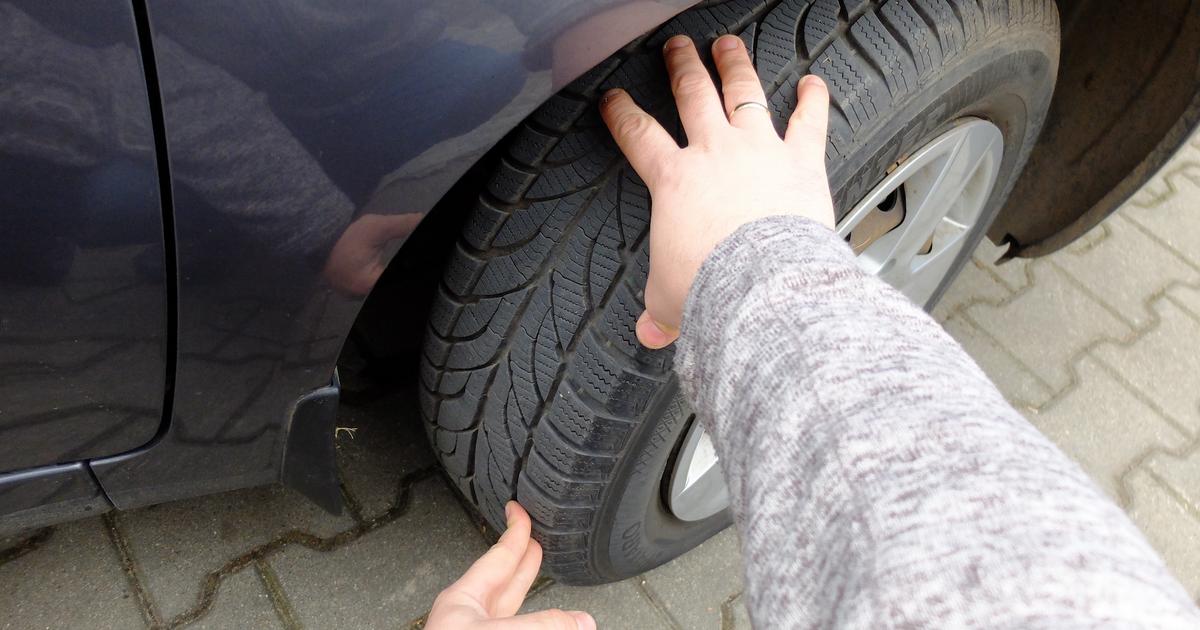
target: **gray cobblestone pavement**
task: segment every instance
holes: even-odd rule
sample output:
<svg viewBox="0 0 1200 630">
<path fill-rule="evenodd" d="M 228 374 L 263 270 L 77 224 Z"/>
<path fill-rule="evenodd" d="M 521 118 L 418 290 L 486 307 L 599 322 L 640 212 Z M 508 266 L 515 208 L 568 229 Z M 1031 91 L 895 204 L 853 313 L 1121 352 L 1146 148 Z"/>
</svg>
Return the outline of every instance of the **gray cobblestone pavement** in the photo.
<svg viewBox="0 0 1200 630">
<path fill-rule="evenodd" d="M 418 626 L 435 594 L 488 546 L 488 534 L 466 512 L 435 471 L 409 391 L 343 410 L 339 435 L 340 464 L 350 508 L 343 517 L 331 517 L 289 491 L 278 488 L 255 489 L 159 506 L 50 528 L 0 544 L 0 627 L 9 628 L 189 626 L 207 628 L 357 628 Z M 983 247 L 934 313 L 1029 419 L 1073 457 L 1128 511 L 1193 595 L 1200 598 L 1200 270 L 1200 140 L 1195 140 L 1115 215 L 1067 249 L 1047 258 L 993 266 L 991 248 Z M 553 607 L 589 609 L 604 628 L 746 628 L 735 534 L 729 530 L 672 563 L 626 582 L 593 588 L 571 588 L 540 580 L 526 606 L 528 610 Z"/>
</svg>

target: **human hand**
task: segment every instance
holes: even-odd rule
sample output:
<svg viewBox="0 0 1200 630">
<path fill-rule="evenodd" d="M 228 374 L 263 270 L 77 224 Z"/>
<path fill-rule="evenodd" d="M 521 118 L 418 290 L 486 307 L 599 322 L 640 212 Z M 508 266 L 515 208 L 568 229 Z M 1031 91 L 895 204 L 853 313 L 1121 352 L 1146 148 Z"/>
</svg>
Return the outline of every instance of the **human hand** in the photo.
<svg viewBox="0 0 1200 630">
<path fill-rule="evenodd" d="M 494 630 L 596 630 L 596 623 L 588 613 L 577 611 L 549 610 L 515 616 L 540 568 L 542 553 L 539 543 L 531 539 L 531 521 L 525 510 L 515 500 L 506 504 L 507 529 L 496 544 L 469 568 L 466 573 L 437 596 L 425 626 L 427 630 L 489 629 Z"/>
<path fill-rule="evenodd" d="M 681 149 L 666 130 L 622 89 L 609 90 L 601 100 L 601 114 L 623 153 L 648 187 L 652 198 L 649 251 L 650 269 L 645 294 L 646 309 L 635 326 L 640 343 L 650 348 L 664 348 L 678 337 L 684 302 L 700 266 L 716 245 L 744 224 L 766 216 L 793 215 L 809 217 L 833 229 L 834 215 L 824 160 L 829 99 L 823 80 L 809 74 L 798 84 L 798 105 L 781 140 L 767 111 L 754 105 L 734 111 L 742 103 L 766 103 L 764 92 L 741 38 L 726 34 L 712 43 L 713 55 L 722 84 L 724 104 L 689 37 L 677 35 L 666 42 L 664 56 L 688 146 Z"/>
</svg>

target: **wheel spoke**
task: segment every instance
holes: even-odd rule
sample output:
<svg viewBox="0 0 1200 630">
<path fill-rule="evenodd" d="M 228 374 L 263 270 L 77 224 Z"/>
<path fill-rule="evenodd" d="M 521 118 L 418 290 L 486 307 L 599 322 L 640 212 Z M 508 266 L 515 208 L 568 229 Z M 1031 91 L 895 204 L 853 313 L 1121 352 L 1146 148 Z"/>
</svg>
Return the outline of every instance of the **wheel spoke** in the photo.
<svg viewBox="0 0 1200 630">
<path fill-rule="evenodd" d="M 866 217 L 903 183 L 903 179 L 889 175 L 884 181 L 874 189 L 848 213 L 837 226 L 835 232 L 839 237 L 846 238 L 855 228 L 859 226 Z"/>
<path fill-rule="evenodd" d="M 870 203 L 900 186 L 904 203 L 904 217 L 900 225 L 862 250 L 859 261 L 861 267 L 903 291 L 916 302 L 924 304 L 936 289 L 929 289 L 924 281 L 910 291 L 909 286 L 918 270 L 927 268 L 930 273 L 939 265 L 929 266 L 927 257 L 937 252 L 922 253 L 937 229 L 952 216 L 951 222 L 973 227 L 989 195 L 998 170 L 1003 147 L 1001 134 L 996 126 L 983 121 L 973 120 L 958 126 L 931 142 L 906 160 L 866 197 Z M 858 206 L 847 217 L 847 234 L 853 229 L 853 220 L 862 221 L 854 214 L 871 210 L 865 203 Z M 933 243 L 935 250 L 951 242 L 943 238 Z"/>
<path fill-rule="evenodd" d="M 993 156 L 993 150 L 998 148 L 1002 139 L 998 131 L 991 125 L 973 128 L 970 132 L 963 134 L 960 142 L 930 191 L 924 198 L 920 213 L 930 216 L 945 217 L 955 205 L 962 201 L 964 191 L 985 159 Z M 994 166 L 999 167 L 998 158 Z"/>
<path fill-rule="evenodd" d="M 711 439 L 698 421 L 693 420 L 686 433 L 670 482 L 669 507 L 676 517 L 688 521 L 702 520 L 716 514 L 728 506 L 728 493 Z"/>
<path fill-rule="evenodd" d="M 906 244 L 907 249 L 900 250 L 898 258 L 908 274 L 905 283 L 896 285 L 912 299 L 923 305 L 931 298 L 953 267 L 973 230 L 978 224 L 987 201 L 990 197 L 999 171 L 1003 148 L 1002 134 L 992 124 L 980 122 L 964 134 L 948 168 L 935 187 L 936 192 L 925 200 L 931 211 L 925 216 L 936 218 L 931 227 L 927 222 L 916 233 L 916 245 Z M 932 248 L 925 254 L 918 253 L 929 242 Z"/>
<path fill-rule="evenodd" d="M 989 133 L 995 128 L 987 123 L 977 123 L 981 126 L 968 125 L 944 137 L 954 142 L 948 151 L 912 174 L 904 184 L 907 203 L 907 216 L 892 247 L 884 257 L 892 262 L 890 273 L 902 281 L 911 275 L 914 260 L 942 221 L 962 200 L 964 190 L 983 161 L 990 156 L 999 133 Z M 986 199 L 979 199 L 980 205 Z"/>
<path fill-rule="evenodd" d="M 943 225 L 938 229 L 943 233 L 934 235 L 935 246 L 931 253 L 920 257 L 919 265 L 912 269 L 906 293 L 910 295 L 931 295 L 936 291 L 942 280 L 949 271 L 966 242 L 968 231 L 943 219 Z"/>
<path fill-rule="evenodd" d="M 950 195 L 957 179 L 961 156 L 966 136 L 958 138 L 950 153 L 940 156 L 926 167 L 917 171 L 905 182 L 906 216 L 886 257 L 892 263 L 891 267 L 904 278 L 910 269 L 912 260 L 933 232 L 935 227 L 949 209 L 954 200 Z"/>
<path fill-rule="evenodd" d="M 729 505 L 728 490 L 719 466 L 715 464 L 708 468 L 682 490 L 674 500 L 678 516 L 685 520 L 700 520 L 717 513 Z"/>
</svg>

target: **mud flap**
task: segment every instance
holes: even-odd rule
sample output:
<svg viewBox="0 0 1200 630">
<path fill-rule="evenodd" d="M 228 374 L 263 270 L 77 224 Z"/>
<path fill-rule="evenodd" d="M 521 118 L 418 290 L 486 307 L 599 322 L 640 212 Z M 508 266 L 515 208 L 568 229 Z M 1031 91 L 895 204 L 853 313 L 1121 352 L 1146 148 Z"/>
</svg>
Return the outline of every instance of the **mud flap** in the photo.
<svg viewBox="0 0 1200 630">
<path fill-rule="evenodd" d="M 299 399 L 294 407 L 289 426 L 280 478 L 282 484 L 299 492 L 327 511 L 335 515 L 342 514 L 343 503 L 336 464 L 335 434 L 340 388 L 340 382 L 336 373 L 330 385 L 310 392 Z"/>
</svg>

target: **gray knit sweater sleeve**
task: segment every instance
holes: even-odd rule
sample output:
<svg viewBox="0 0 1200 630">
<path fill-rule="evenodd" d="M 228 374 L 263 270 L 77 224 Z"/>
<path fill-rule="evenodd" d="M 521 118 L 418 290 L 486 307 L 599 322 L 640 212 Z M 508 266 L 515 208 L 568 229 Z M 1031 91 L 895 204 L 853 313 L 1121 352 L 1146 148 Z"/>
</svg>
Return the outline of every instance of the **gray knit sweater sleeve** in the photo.
<svg viewBox="0 0 1200 630">
<path fill-rule="evenodd" d="M 930 317 L 889 286 L 858 270 L 849 248 L 819 224 L 797 217 L 772 217 L 749 224 L 721 243 L 703 265 L 687 300 L 675 366 L 685 391 L 712 436 L 730 488 L 743 553 L 748 607 L 755 627 L 1155 627 L 1200 628 L 1200 612 L 1132 523 L 1075 465 L 1010 406 L 971 359 Z"/>
</svg>

